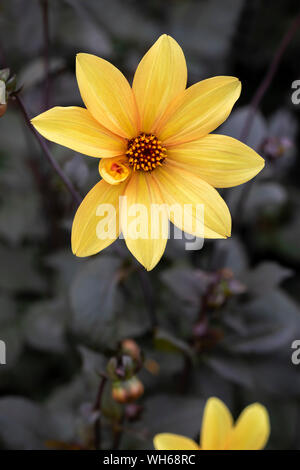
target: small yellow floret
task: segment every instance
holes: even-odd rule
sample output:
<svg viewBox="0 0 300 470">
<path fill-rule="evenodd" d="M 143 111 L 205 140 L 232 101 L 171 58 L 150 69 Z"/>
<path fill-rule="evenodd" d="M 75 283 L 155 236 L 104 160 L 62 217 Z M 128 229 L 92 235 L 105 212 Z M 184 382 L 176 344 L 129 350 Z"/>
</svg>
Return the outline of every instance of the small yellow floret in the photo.
<svg viewBox="0 0 300 470">
<path fill-rule="evenodd" d="M 126 180 L 131 172 L 131 170 L 128 165 L 128 158 L 124 156 L 117 156 L 119 157 L 108 158 L 104 158 L 100 160 L 99 165 L 99 172 L 102 178 L 108 183 L 114 185 L 118 184 Z"/>
</svg>

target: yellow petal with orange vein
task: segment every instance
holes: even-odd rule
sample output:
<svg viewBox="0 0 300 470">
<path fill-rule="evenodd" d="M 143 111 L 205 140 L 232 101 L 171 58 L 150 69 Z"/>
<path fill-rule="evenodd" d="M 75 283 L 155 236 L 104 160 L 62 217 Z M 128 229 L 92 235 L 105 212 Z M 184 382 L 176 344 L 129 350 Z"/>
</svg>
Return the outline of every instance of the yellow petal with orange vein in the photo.
<svg viewBox="0 0 300 470">
<path fill-rule="evenodd" d="M 203 238 L 227 238 L 231 233 L 231 218 L 229 210 L 226 204 L 217 191 L 213 187 L 196 175 L 179 166 L 172 159 L 167 159 L 163 166 L 153 172 L 153 176 L 158 183 L 161 192 L 165 203 L 169 206 L 178 205 L 178 216 L 172 211 L 170 214 L 170 220 L 178 227 L 185 232 Z M 184 215 L 181 219 L 179 208 Z M 204 214 L 200 209 L 204 208 Z M 204 220 L 201 216 L 204 215 Z"/>
<path fill-rule="evenodd" d="M 220 450 L 225 449 L 233 424 L 233 420 L 230 412 L 224 403 L 217 398 L 213 397 L 207 401 L 204 411 L 201 429 L 201 441 L 200 446 L 202 450 Z"/>
<path fill-rule="evenodd" d="M 81 96 L 87 108 L 96 120 L 112 132 L 126 138 L 131 138 L 137 136 L 138 122 L 138 117 L 137 110 L 132 90 L 127 80 L 124 76 L 117 68 L 107 61 L 94 55 L 81 53 L 76 57 L 76 75 Z"/>
<path fill-rule="evenodd" d="M 75 107 L 55 107 L 32 119 L 31 121 L 36 130 L 47 139 L 76 151 L 92 157 L 111 157 L 121 155 L 126 150 L 126 140 L 114 134 L 99 124 L 85 108 Z"/>
<path fill-rule="evenodd" d="M 153 440 L 154 446 L 156 450 L 199 450 L 199 446 L 190 438 L 175 434 L 169 433 L 162 433 L 156 435 Z"/>
<path fill-rule="evenodd" d="M 198 175 L 204 180 L 215 187 L 222 188 L 235 186 L 243 183 L 249 180 L 262 170 L 264 166 L 264 159 L 259 156 L 254 150 L 236 139 L 226 136 L 214 134 L 210 134 L 200 139 L 176 146 L 168 149 L 168 158 L 173 160 L 182 165 L 188 170 Z"/>
<path fill-rule="evenodd" d="M 121 219 L 122 231 L 128 248 L 138 261 L 148 270 L 153 269 L 163 255 L 168 237 L 168 218 L 166 209 L 162 204 L 162 199 L 156 183 L 151 174 L 147 174 L 142 171 L 137 171 L 132 174 L 125 191 L 125 199 L 121 209 Z"/>
<path fill-rule="evenodd" d="M 239 417 L 233 429 L 229 440 L 228 449 L 233 450 L 259 450 L 264 448 L 269 438 L 270 430 L 269 416 L 265 407 L 259 403 L 255 403 L 245 408 Z"/>
<path fill-rule="evenodd" d="M 172 146 L 201 138 L 213 131 L 225 121 L 229 115 L 235 102 L 239 98 L 241 90 L 241 83 L 237 78 L 228 76 L 217 76 L 197 83 L 185 90 L 170 106 L 156 127 L 156 132 L 159 138 L 166 146 Z"/>
<path fill-rule="evenodd" d="M 135 95 L 141 119 L 141 129 L 145 132 L 151 132 L 153 126 L 157 119 L 164 113 L 171 101 L 185 89 L 187 81 L 187 69 L 184 55 L 182 49 L 173 38 L 164 34 L 158 39 L 141 60 L 136 70 L 133 82 L 133 91 Z"/>
<path fill-rule="evenodd" d="M 115 185 L 111 185 L 101 179 L 90 191 L 85 197 L 77 210 L 73 221 L 71 242 L 73 252 L 76 256 L 81 257 L 89 256 L 97 253 L 111 244 L 120 234 L 119 221 L 119 198 L 123 193 L 126 186 L 126 182 Z"/>
</svg>

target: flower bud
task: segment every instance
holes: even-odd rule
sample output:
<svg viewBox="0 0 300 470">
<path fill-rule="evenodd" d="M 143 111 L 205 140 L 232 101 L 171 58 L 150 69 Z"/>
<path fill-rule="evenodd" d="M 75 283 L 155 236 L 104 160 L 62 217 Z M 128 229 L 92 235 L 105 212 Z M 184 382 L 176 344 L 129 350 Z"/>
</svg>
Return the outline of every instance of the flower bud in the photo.
<svg viewBox="0 0 300 470">
<path fill-rule="evenodd" d="M 140 358 L 141 352 L 140 348 L 136 342 L 134 340 L 130 339 L 124 339 L 121 344 L 122 350 L 124 353 L 130 356 L 135 360 L 138 361 Z"/>
<path fill-rule="evenodd" d="M 128 381 L 129 383 L 129 393 L 131 401 L 135 401 L 136 400 L 141 396 L 143 395 L 144 391 L 144 387 L 142 383 L 138 378 L 134 376 Z"/>
<path fill-rule="evenodd" d="M 124 381 L 117 381 L 112 384 L 112 395 L 115 401 L 119 403 L 129 403 L 138 399 L 144 392 L 144 387 L 141 381 L 140 381 L 135 375 L 128 380 Z"/>
<path fill-rule="evenodd" d="M 112 185 L 116 185 L 119 184 L 127 179 L 131 172 L 131 170 L 128 165 L 128 157 L 124 156 L 119 156 L 111 158 L 106 158 L 100 159 L 99 164 L 99 172 L 101 177 L 107 182 Z"/>
<path fill-rule="evenodd" d="M 125 382 L 114 382 L 112 388 L 112 396 L 115 401 L 119 403 L 126 403 L 128 400 L 128 395 L 127 390 L 125 384 Z"/>
<path fill-rule="evenodd" d="M 5 113 L 7 109 L 7 105 L 6 103 L 4 104 L 0 104 L 0 117 L 2 117 Z"/>
</svg>

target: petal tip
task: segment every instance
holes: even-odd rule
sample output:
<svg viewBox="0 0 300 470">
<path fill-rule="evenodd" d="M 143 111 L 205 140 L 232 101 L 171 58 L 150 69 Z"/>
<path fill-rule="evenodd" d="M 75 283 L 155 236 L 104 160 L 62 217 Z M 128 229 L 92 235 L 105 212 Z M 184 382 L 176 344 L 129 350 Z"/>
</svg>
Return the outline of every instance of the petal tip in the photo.
<svg viewBox="0 0 300 470">
<path fill-rule="evenodd" d="M 241 93 L 242 85 L 241 81 L 237 78 L 235 76 L 235 81 L 237 89 L 239 91 L 239 95 Z"/>
<path fill-rule="evenodd" d="M 44 113 L 42 113 L 30 119 L 31 124 L 38 122 L 41 118 L 41 115 L 42 117 Z"/>
<path fill-rule="evenodd" d="M 89 57 L 93 55 L 92 54 L 84 53 L 81 52 L 76 54 L 76 66 L 83 66 L 83 62 L 88 60 Z"/>
<path fill-rule="evenodd" d="M 161 450 L 160 447 L 160 438 L 162 434 L 158 434 L 154 436 L 153 441 L 154 448 L 157 450 Z"/>
<path fill-rule="evenodd" d="M 158 41 L 166 40 L 169 36 L 165 33 L 164 33 L 160 35 L 157 40 Z"/>
<path fill-rule="evenodd" d="M 75 247 L 72 246 L 71 248 L 73 255 L 77 257 L 78 258 L 85 258 L 95 253 L 87 253 L 84 251 L 80 251 L 80 247 L 79 246 Z"/>
<path fill-rule="evenodd" d="M 260 170 L 258 171 L 261 171 L 265 166 L 265 158 L 264 160 L 261 156 L 260 158 L 261 160 L 260 161 L 260 165 L 259 166 Z"/>
<path fill-rule="evenodd" d="M 212 406 L 217 406 L 221 405 L 223 407 L 224 405 L 221 399 L 220 399 L 217 397 L 213 396 L 209 398 L 206 403 L 205 407 Z"/>
<path fill-rule="evenodd" d="M 83 58 L 85 58 L 83 57 L 89 54 L 85 53 L 80 52 L 76 54 L 76 60 L 78 61 Z"/>
<path fill-rule="evenodd" d="M 144 260 L 140 257 L 138 258 L 140 259 L 136 258 L 140 264 L 144 267 L 147 272 L 152 271 L 155 267 L 158 264 L 159 260 L 155 260 L 150 262 L 148 262 Z M 137 256 L 135 255 L 134 255 L 135 257 Z"/>
<path fill-rule="evenodd" d="M 234 439 L 232 444 L 230 444 L 230 449 L 235 450 L 260 450 L 265 448 L 269 438 L 271 429 L 270 424 L 269 414 L 265 406 L 257 402 L 247 406 L 244 410 L 243 410 L 236 423 L 236 442 Z"/>
<path fill-rule="evenodd" d="M 233 77 L 229 77 L 231 78 L 232 85 L 235 86 L 237 91 L 241 92 L 242 85 L 241 80 L 237 77 L 231 76 Z"/>
<path fill-rule="evenodd" d="M 82 55 L 82 53 L 77 53 L 75 58 L 76 66 L 78 64 Z"/>
<path fill-rule="evenodd" d="M 78 257 L 78 245 L 77 247 L 73 241 L 72 239 L 71 242 L 71 250 L 73 255 Z"/>
<path fill-rule="evenodd" d="M 39 115 L 31 119 L 30 120 L 31 125 L 33 126 L 35 130 L 39 131 L 39 124 L 41 124 L 42 120 L 41 115 Z"/>
</svg>

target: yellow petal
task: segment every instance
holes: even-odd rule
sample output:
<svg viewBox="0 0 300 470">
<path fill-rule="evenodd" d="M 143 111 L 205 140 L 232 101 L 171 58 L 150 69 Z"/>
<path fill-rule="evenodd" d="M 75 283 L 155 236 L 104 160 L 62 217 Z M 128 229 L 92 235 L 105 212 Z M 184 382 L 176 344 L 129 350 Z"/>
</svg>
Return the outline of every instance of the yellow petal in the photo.
<svg viewBox="0 0 300 470">
<path fill-rule="evenodd" d="M 233 423 L 232 417 L 230 412 L 224 403 L 217 398 L 213 397 L 207 401 L 204 411 L 201 430 L 201 442 L 200 446 L 202 450 L 221 450 L 225 448 Z"/>
<path fill-rule="evenodd" d="M 265 407 L 260 404 L 256 403 L 245 408 L 238 419 L 233 429 L 229 440 L 228 449 L 233 450 L 259 450 L 264 448 L 269 438 L 270 430 L 269 416 Z"/>
<path fill-rule="evenodd" d="M 190 87 L 173 102 L 166 113 L 158 124 L 156 130 L 159 139 L 163 141 L 165 145 L 170 146 L 198 139 L 210 133 L 226 120 L 234 104 L 240 95 L 241 87 L 240 81 L 234 77 L 218 76 L 197 83 Z"/>
<path fill-rule="evenodd" d="M 173 99 L 185 89 L 187 80 L 187 69 L 184 55 L 182 49 L 173 38 L 164 34 L 155 43 L 145 55 L 139 64 L 135 73 L 133 84 L 133 89 L 136 99 L 141 119 L 141 129 L 145 132 L 151 132 L 154 123 L 162 114 Z"/>
<path fill-rule="evenodd" d="M 162 204 L 161 196 L 157 186 L 151 174 L 147 174 L 142 171 L 135 171 L 132 176 L 125 191 L 125 199 L 121 209 L 121 217 L 122 231 L 128 248 L 140 263 L 148 270 L 153 269 L 160 259 L 164 252 L 168 236 L 168 221 L 167 212 L 165 208 Z"/>
<path fill-rule="evenodd" d="M 110 157 L 122 154 L 126 148 L 126 141 L 120 137 L 113 134 L 98 123 L 86 109 L 78 107 L 54 107 L 32 119 L 32 123 L 38 132 L 46 138 L 51 141 L 67 147 L 78 152 L 95 157 Z"/>
<path fill-rule="evenodd" d="M 205 137 L 194 141 L 175 146 L 168 150 L 168 157 L 174 160 L 178 163 L 184 166 L 210 184 L 215 187 L 222 188 L 234 186 L 244 183 L 254 177 L 264 166 L 264 160 L 256 152 L 246 145 L 236 139 L 226 136 L 214 134 L 210 134 Z"/>
<path fill-rule="evenodd" d="M 158 450 L 199 450 L 199 446 L 191 439 L 180 435 L 169 433 L 162 433 L 156 435 L 153 440 L 155 449 Z"/>
<path fill-rule="evenodd" d="M 95 119 L 108 129 L 113 132 L 125 138 L 131 138 L 137 135 L 137 110 L 132 90 L 128 82 L 122 73 L 115 67 L 107 61 L 90 54 L 81 53 L 77 55 L 76 64 L 76 73 L 78 84 L 82 98 L 86 106 Z"/>
<path fill-rule="evenodd" d="M 118 237 L 120 232 L 119 223 L 119 197 L 124 191 L 126 183 L 122 183 L 118 185 L 114 186 L 107 183 L 101 179 L 86 196 L 79 207 L 75 215 L 72 228 L 72 250 L 75 255 L 79 257 L 89 256 L 97 253 L 108 246 Z"/>
<path fill-rule="evenodd" d="M 101 159 L 99 163 L 99 172 L 103 179 L 108 183 L 114 185 L 119 184 L 127 179 L 131 172 L 131 170 L 128 164 L 128 159 L 126 155 L 122 155 L 108 159 Z"/>
<path fill-rule="evenodd" d="M 182 218 L 184 226 L 179 219 L 174 216 L 173 212 L 169 215 L 171 222 L 182 230 L 193 235 L 203 238 L 225 238 L 231 235 L 231 217 L 227 205 L 215 189 L 196 175 L 179 166 L 172 159 L 167 159 L 167 162 L 160 168 L 154 171 L 153 175 L 157 181 L 165 203 L 171 206 L 175 204 L 179 205 L 182 213 L 186 212 L 186 217 Z M 204 205 L 204 228 L 202 218 L 201 205 Z"/>
</svg>

